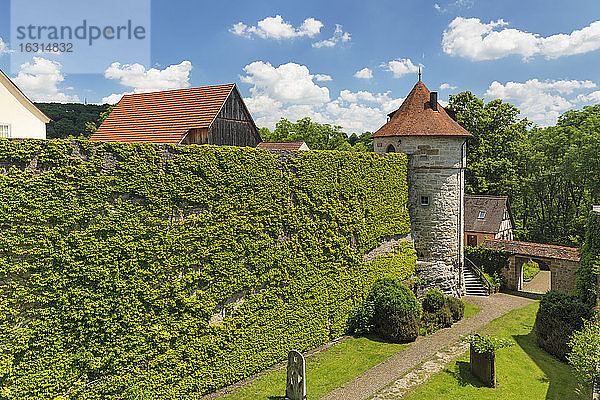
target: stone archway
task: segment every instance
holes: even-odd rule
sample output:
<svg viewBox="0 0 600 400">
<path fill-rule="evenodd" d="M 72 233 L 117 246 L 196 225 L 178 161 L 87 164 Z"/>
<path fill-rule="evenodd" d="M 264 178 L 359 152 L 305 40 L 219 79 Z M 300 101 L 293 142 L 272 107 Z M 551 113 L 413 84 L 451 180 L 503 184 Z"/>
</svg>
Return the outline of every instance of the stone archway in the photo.
<svg viewBox="0 0 600 400">
<path fill-rule="evenodd" d="M 576 272 L 579 267 L 579 263 L 580 257 L 578 249 L 559 246 L 547 245 L 534 243 L 488 239 L 484 242 L 483 246 L 487 248 L 499 250 L 504 250 L 510 253 L 509 262 L 509 268 L 502 270 L 508 290 L 523 291 L 523 264 L 529 260 L 533 260 L 544 264 L 545 268 L 550 271 L 550 289 L 566 292 L 570 292 L 575 288 Z"/>
<path fill-rule="evenodd" d="M 396 152 L 395 147 L 391 144 L 387 146 L 386 153 L 394 153 Z"/>
</svg>

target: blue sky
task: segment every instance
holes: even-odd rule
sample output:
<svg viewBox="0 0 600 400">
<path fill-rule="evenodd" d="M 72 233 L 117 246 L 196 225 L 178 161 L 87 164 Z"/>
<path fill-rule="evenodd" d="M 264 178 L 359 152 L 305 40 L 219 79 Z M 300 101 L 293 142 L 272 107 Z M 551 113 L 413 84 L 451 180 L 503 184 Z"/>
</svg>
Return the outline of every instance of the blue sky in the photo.
<svg viewBox="0 0 600 400">
<path fill-rule="evenodd" d="M 71 73 L 66 61 L 51 55 L 37 54 L 11 70 L 11 36 L 10 1 L 0 0 L 0 67 L 35 101 L 115 102 L 124 93 L 149 91 L 235 82 L 259 126 L 271 127 L 282 116 L 293 120 L 307 115 L 317 121 L 342 125 L 347 133 L 376 130 L 385 120 L 385 115 L 399 106 L 416 81 L 416 68 L 422 64 L 424 82 L 431 90 L 439 90 L 441 100 L 447 100 L 449 95 L 466 90 L 486 99 L 501 98 L 520 107 L 523 116 L 540 125 L 554 124 L 562 111 L 600 102 L 600 3 L 596 0 L 579 0 L 575 5 L 562 1 L 490 1 L 468 0 L 360 1 L 247 1 L 241 2 L 151 1 L 151 56 L 126 59 L 124 55 L 96 60 L 97 73 Z M 58 7 L 68 2 L 55 1 L 47 4 Z M 115 16 L 124 13 L 115 9 Z"/>
</svg>

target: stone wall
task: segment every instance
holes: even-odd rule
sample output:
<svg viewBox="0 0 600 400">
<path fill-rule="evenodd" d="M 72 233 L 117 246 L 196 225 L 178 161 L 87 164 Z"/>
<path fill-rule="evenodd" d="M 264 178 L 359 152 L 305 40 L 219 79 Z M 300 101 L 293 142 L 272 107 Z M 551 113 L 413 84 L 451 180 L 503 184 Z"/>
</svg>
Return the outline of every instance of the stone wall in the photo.
<svg viewBox="0 0 600 400">
<path fill-rule="evenodd" d="M 543 258 L 538 259 L 534 258 L 534 261 L 540 261 L 546 264 L 549 268 L 551 272 L 551 289 L 566 292 L 570 292 L 575 288 L 576 272 L 580 265 L 577 261 Z M 511 290 L 522 290 L 523 279 L 522 268 L 523 264 L 529 261 L 530 257 L 521 257 L 517 255 L 511 255 L 509 258 L 509 268 L 502 271 L 505 279 L 507 288 Z"/>
<path fill-rule="evenodd" d="M 419 276 L 427 279 L 428 286 L 439 288 L 448 294 L 461 295 L 465 292 L 462 272 L 464 225 L 464 168 L 466 161 L 465 138 L 445 136 L 424 136 L 415 136 L 375 138 L 374 147 L 376 153 L 384 155 L 392 145 L 394 152 L 400 152 L 410 155 L 407 178 L 409 183 L 409 199 L 408 203 L 411 216 L 411 227 L 415 248 L 420 261 Z M 422 196 L 429 198 L 429 205 L 421 205 Z"/>
</svg>

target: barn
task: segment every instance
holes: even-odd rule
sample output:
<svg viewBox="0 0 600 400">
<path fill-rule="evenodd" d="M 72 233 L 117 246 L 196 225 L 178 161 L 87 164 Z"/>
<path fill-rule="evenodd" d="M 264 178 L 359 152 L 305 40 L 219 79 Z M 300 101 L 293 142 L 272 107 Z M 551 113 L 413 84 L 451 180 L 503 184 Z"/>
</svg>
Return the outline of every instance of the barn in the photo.
<svg viewBox="0 0 600 400">
<path fill-rule="evenodd" d="M 244 147 L 256 147 L 262 140 L 258 130 L 235 84 L 222 85 L 125 95 L 116 105 L 114 109 L 92 136 L 90 141 L 127 142 L 140 142 L 181 145 L 200 144 L 225 145 Z"/>
</svg>

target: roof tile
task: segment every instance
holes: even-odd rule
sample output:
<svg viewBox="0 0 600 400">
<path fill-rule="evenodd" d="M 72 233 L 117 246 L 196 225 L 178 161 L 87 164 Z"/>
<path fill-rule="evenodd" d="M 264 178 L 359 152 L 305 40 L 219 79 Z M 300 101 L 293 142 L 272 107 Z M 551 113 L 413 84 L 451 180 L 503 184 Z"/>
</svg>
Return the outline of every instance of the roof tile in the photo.
<svg viewBox="0 0 600 400">
<path fill-rule="evenodd" d="M 420 80 L 414 87 L 397 111 L 395 111 L 389 121 L 373 134 L 372 137 L 419 135 L 471 137 L 472 135 L 468 132 L 449 116 L 442 106 L 438 103 L 436 112 L 432 109 L 429 103 L 430 99 L 430 92 Z"/>
<path fill-rule="evenodd" d="M 137 94 L 125 95 L 90 139 L 92 141 L 146 142 L 178 144 L 190 128 L 208 128 L 219 112 L 235 84 L 222 85 Z"/>
</svg>

